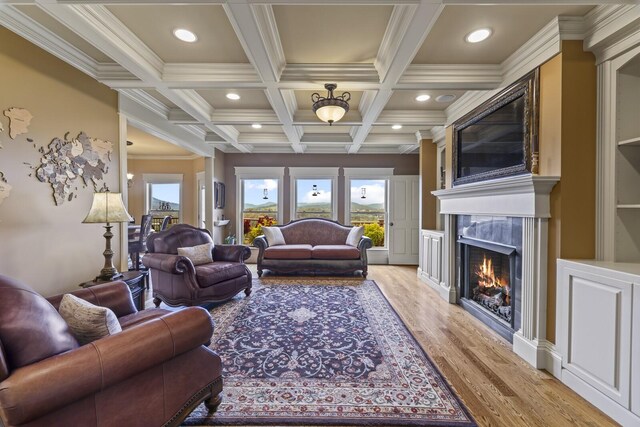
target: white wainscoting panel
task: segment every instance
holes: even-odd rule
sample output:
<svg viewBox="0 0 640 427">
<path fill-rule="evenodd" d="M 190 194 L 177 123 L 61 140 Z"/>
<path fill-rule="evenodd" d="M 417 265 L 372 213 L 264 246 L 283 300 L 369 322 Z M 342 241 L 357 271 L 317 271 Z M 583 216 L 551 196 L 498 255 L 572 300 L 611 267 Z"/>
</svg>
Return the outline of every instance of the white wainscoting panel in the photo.
<svg viewBox="0 0 640 427">
<path fill-rule="evenodd" d="M 443 285 L 443 278 L 442 274 L 443 270 L 443 244 L 444 234 L 442 231 L 430 230 L 421 230 L 420 235 L 420 260 L 418 274 L 421 280 L 429 284 L 440 292 Z"/>
<path fill-rule="evenodd" d="M 632 324 L 634 325 L 632 333 L 632 364 L 631 369 L 632 372 L 631 405 L 632 412 L 639 416 L 640 416 L 640 284 L 635 283 L 633 293 L 633 305 Z"/>
</svg>

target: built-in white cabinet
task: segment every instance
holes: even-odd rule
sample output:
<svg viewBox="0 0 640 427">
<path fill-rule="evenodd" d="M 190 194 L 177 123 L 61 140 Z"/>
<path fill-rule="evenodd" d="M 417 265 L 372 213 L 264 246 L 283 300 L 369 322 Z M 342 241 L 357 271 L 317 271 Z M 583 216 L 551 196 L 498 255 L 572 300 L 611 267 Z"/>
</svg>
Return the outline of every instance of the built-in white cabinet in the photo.
<svg viewBox="0 0 640 427">
<path fill-rule="evenodd" d="M 557 346 L 562 358 L 561 380 L 570 387 L 624 426 L 640 426 L 640 332 L 633 325 L 640 325 L 640 265 L 597 261 L 578 261 L 558 260 L 557 281 Z"/>
<path fill-rule="evenodd" d="M 440 288 L 443 280 L 443 257 L 442 259 L 444 234 L 442 231 L 428 230 L 421 230 L 420 234 L 419 257 L 419 265 L 418 274 L 421 279 L 436 288 Z"/>
</svg>

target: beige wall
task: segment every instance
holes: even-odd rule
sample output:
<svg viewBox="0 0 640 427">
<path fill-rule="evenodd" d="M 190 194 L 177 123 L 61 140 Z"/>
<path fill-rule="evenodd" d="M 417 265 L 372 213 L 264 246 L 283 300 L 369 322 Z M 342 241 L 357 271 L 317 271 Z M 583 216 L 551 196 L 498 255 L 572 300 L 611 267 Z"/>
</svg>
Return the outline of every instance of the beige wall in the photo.
<svg viewBox="0 0 640 427">
<path fill-rule="evenodd" d="M 437 205 L 437 198 L 430 193 L 436 190 L 437 182 L 437 176 L 439 172 L 437 169 L 437 148 L 432 139 L 422 139 L 420 147 L 419 161 L 420 177 L 420 185 L 422 201 L 421 224 L 421 229 L 428 229 L 432 230 L 436 229 Z"/>
<path fill-rule="evenodd" d="M 197 205 L 198 201 L 197 174 L 205 170 L 205 159 L 201 157 L 196 159 L 178 160 L 158 160 L 128 159 L 127 172 L 134 174 L 134 182 L 129 189 L 128 202 L 128 208 L 130 213 L 138 223 L 145 212 L 144 187 L 143 174 L 183 174 L 182 202 L 183 206 L 183 223 L 200 226 L 198 219 Z M 214 181 L 224 182 L 225 171 L 224 166 L 225 153 L 215 150 Z M 213 234 L 215 243 L 221 243 L 226 235 L 226 230 L 221 227 L 214 227 Z M 225 209 L 214 209 L 214 218 L 218 219 L 225 215 Z M 230 196 L 227 195 L 227 202 Z"/>
<path fill-rule="evenodd" d="M 91 205 L 93 187 L 82 188 L 79 184 L 76 198 L 59 206 L 54 205 L 51 187 L 37 180 L 27 164 L 37 165 L 40 157 L 37 148 L 47 145 L 55 137 L 63 137 L 66 132 L 76 135 L 83 130 L 91 137 L 113 141 L 114 149 L 105 181 L 112 191 L 119 191 L 119 185 L 117 93 L 0 26 L 0 110 L 12 107 L 26 108 L 34 116 L 27 135 L 19 135 L 12 141 L 8 135 L 8 119 L 0 114 L 0 122 L 6 130 L 0 134 L 0 169 L 13 188 L 9 197 L 0 206 L 0 273 L 22 280 L 44 295 L 49 295 L 77 289 L 79 283 L 92 279 L 98 274 L 104 263 L 102 254 L 105 244 L 103 227 L 98 224 L 81 224 Z M 114 226 L 113 246 L 116 253 L 114 260 L 119 261 L 120 229 Z M 32 138 L 35 142 L 27 143 L 26 137 Z"/>
<path fill-rule="evenodd" d="M 394 168 L 394 175 L 419 175 L 419 155 L 389 155 L 367 154 L 345 155 L 339 154 L 225 154 L 225 180 L 227 196 L 227 202 L 225 213 L 232 222 L 228 227 L 228 233 L 235 233 L 236 197 L 236 180 L 234 166 L 250 167 L 344 167 Z M 290 191 L 288 175 L 285 175 L 283 208 L 283 219 L 286 224 L 290 219 Z M 338 182 L 338 222 L 344 222 L 344 177 L 340 176 Z"/>
</svg>

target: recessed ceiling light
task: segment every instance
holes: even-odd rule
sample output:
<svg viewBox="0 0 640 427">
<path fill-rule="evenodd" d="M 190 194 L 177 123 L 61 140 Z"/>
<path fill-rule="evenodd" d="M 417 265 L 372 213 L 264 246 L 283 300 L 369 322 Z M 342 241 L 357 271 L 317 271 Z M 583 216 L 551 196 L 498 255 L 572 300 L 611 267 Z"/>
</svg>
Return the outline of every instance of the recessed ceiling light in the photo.
<svg viewBox="0 0 640 427">
<path fill-rule="evenodd" d="M 450 102 L 456 99 L 456 95 L 450 94 L 444 94 L 446 95 L 441 95 L 436 98 L 436 101 L 439 102 L 443 103 Z"/>
<path fill-rule="evenodd" d="M 394 124 L 393 126 L 392 124 L 392 129 L 394 130 L 398 130 L 402 128 L 403 126 L 399 124 Z"/>
<path fill-rule="evenodd" d="M 197 41 L 198 39 L 196 35 L 192 32 L 186 29 L 178 28 L 173 31 L 174 36 L 180 40 L 186 42 L 192 43 Z"/>
<path fill-rule="evenodd" d="M 262 127 L 262 125 L 258 123 L 255 123 L 251 125 L 253 127 L 251 128 L 257 129 L 261 129 Z"/>
<path fill-rule="evenodd" d="M 227 93 L 226 96 L 228 99 L 233 100 L 239 100 L 241 96 L 236 93 Z"/>
<path fill-rule="evenodd" d="M 416 101 L 421 102 L 425 102 L 429 100 L 431 98 L 430 95 L 424 94 L 420 95 L 418 95 L 415 99 Z"/>
<path fill-rule="evenodd" d="M 481 42 L 487 39 L 492 34 L 492 30 L 488 28 L 484 28 L 473 31 L 465 36 L 465 40 L 470 43 L 476 43 Z"/>
</svg>

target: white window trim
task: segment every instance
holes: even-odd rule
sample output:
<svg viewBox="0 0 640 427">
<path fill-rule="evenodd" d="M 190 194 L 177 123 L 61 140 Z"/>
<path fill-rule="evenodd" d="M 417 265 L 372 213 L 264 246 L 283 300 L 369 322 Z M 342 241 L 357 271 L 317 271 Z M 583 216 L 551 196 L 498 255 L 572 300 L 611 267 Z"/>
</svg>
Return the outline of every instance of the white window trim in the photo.
<svg viewBox="0 0 640 427">
<path fill-rule="evenodd" d="M 394 168 L 344 168 L 345 188 L 345 203 L 344 207 L 345 211 L 345 226 L 351 223 L 350 213 L 351 197 L 351 180 L 355 179 L 359 180 L 364 179 L 379 180 L 383 179 L 386 181 L 385 186 L 385 245 L 382 247 L 375 247 L 368 250 L 371 251 L 388 251 L 389 247 L 389 227 L 390 209 L 389 202 L 390 198 L 389 193 L 390 188 L 389 183 L 393 176 Z"/>
<path fill-rule="evenodd" d="M 332 220 L 337 221 L 338 217 L 337 195 L 338 191 L 337 186 L 339 171 L 339 167 L 289 167 L 290 185 L 290 216 L 291 220 L 296 219 L 297 191 L 297 179 L 331 179 L 331 184 Z"/>
<path fill-rule="evenodd" d="M 243 190 L 242 180 L 247 179 L 278 179 L 278 206 L 279 222 L 282 223 L 282 219 L 284 214 L 283 209 L 283 197 L 284 177 L 285 167 L 235 167 L 236 183 L 236 233 L 237 239 L 241 242 L 241 238 L 243 229 L 242 218 Z"/>
<path fill-rule="evenodd" d="M 150 190 L 149 184 L 173 184 L 177 183 L 180 184 L 180 193 L 179 198 L 180 202 L 179 221 L 181 224 L 183 221 L 184 210 L 183 195 L 184 195 L 183 188 L 183 174 L 142 174 L 143 179 L 145 196 L 145 214 L 150 212 Z"/>
</svg>

